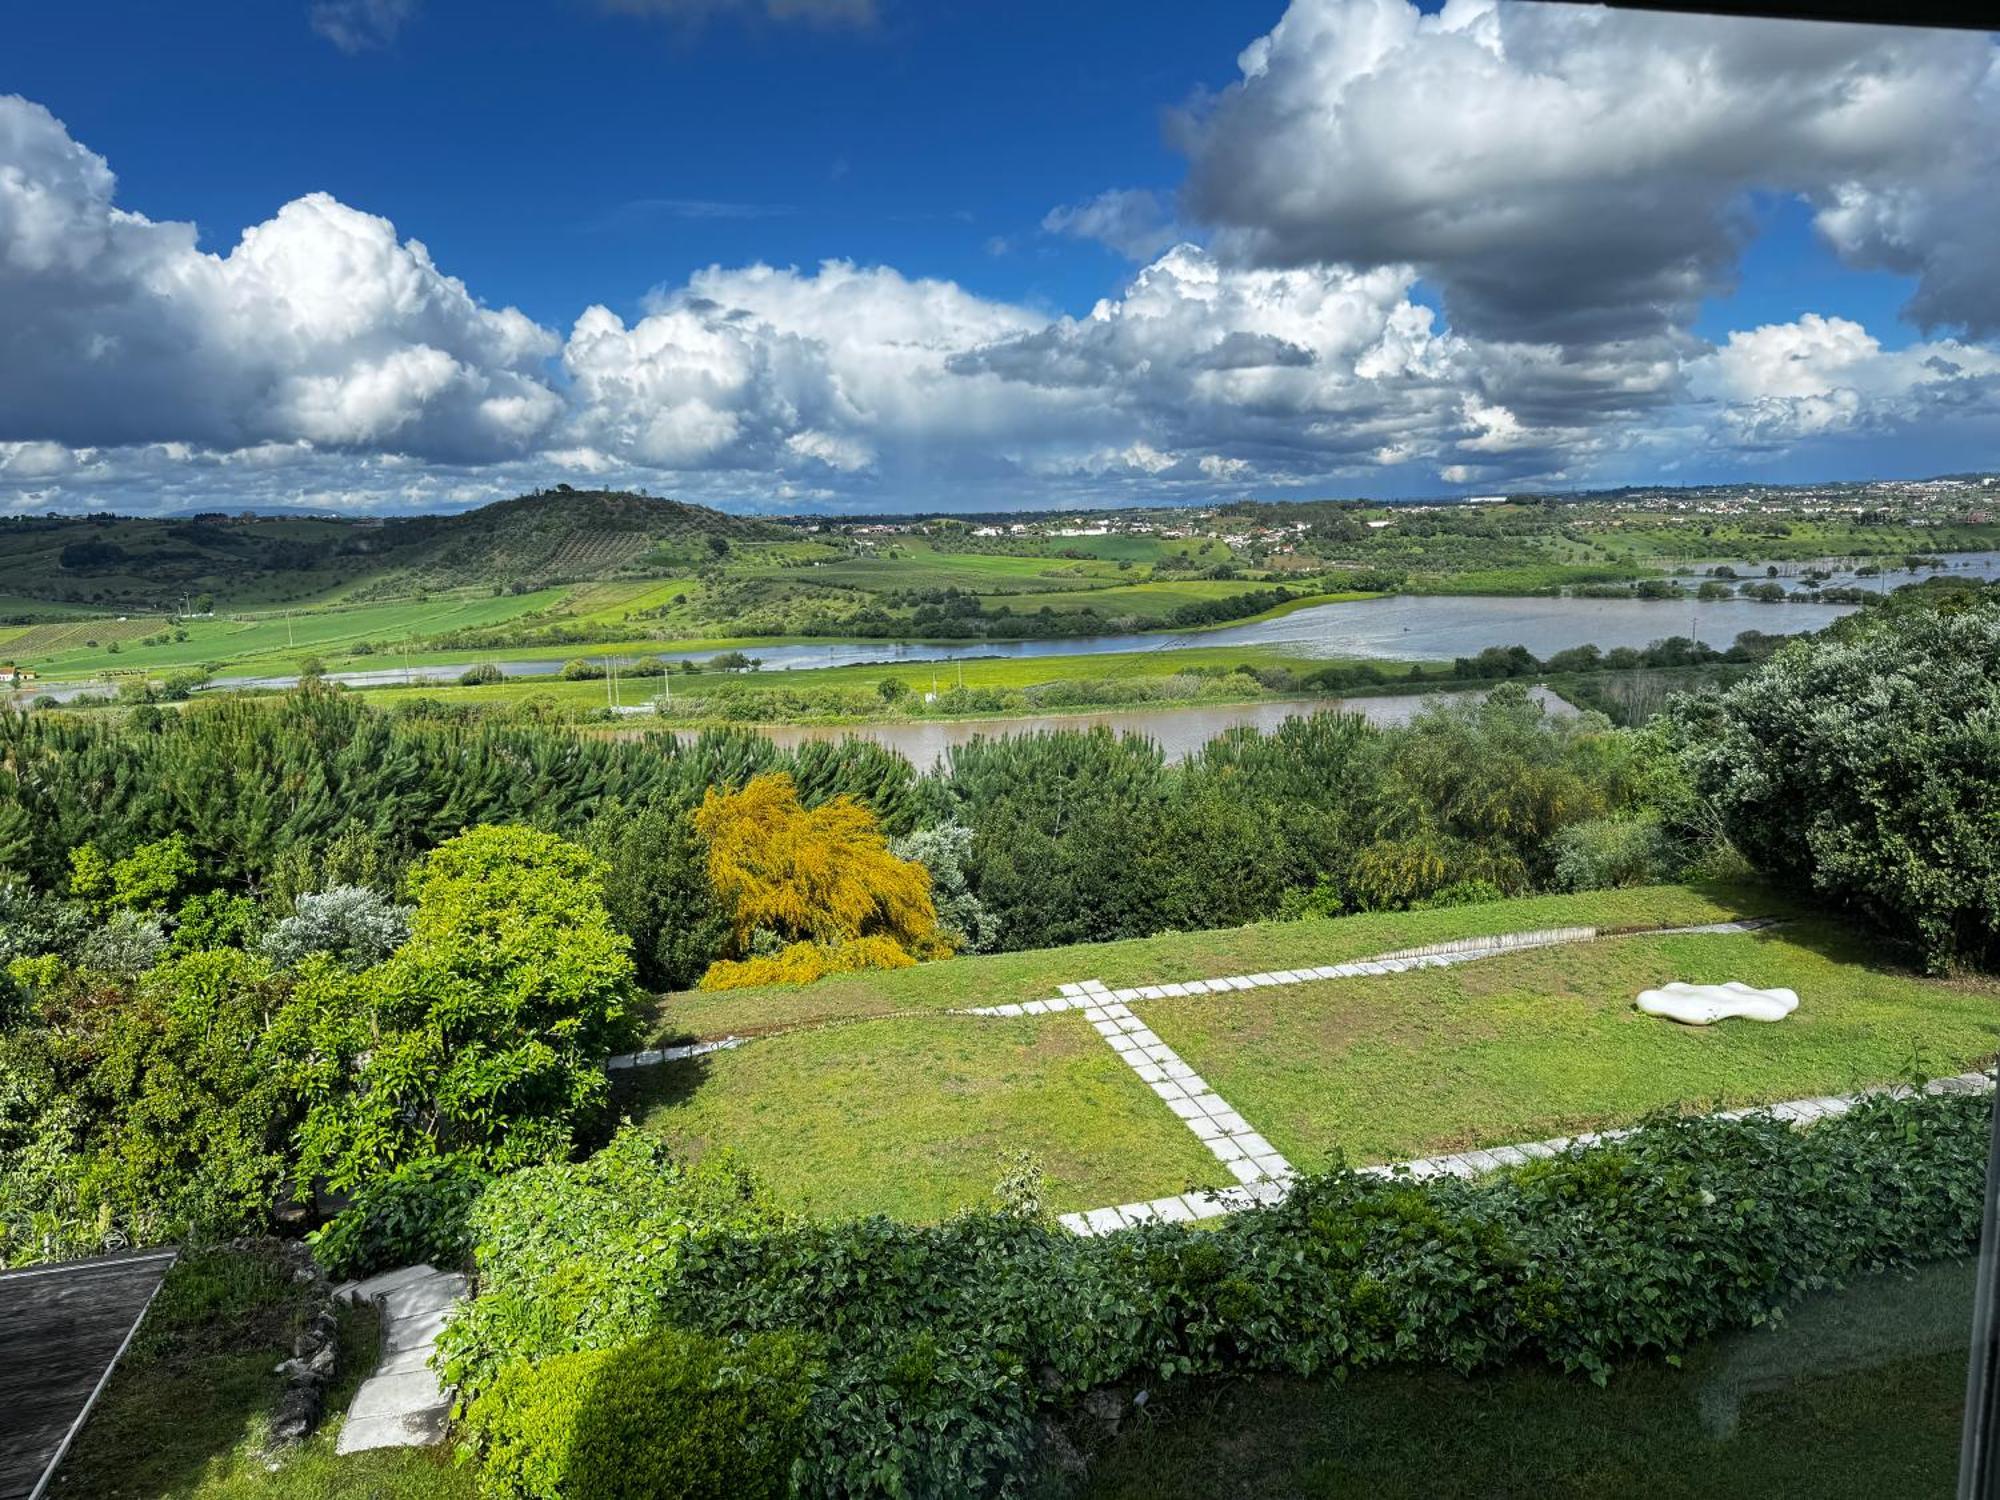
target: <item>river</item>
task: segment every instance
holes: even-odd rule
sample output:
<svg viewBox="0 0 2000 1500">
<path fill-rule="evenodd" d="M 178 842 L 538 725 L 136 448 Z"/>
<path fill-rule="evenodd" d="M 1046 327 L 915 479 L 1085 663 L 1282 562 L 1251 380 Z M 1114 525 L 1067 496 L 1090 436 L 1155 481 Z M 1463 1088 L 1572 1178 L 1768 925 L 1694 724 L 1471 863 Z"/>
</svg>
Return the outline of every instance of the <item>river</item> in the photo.
<svg viewBox="0 0 2000 1500">
<path fill-rule="evenodd" d="M 1405 723 L 1425 705 L 1483 697 L 1482 689 L 1445 692 L 1296 700 L 1233 705 L 1205 705 L 1101 711 L 1027 717 L 975 718 L 836 726 L 814 725 L 754 726 L 759 732 L 788 750 L 808 742 L 863 738 L 897 752 L 922 771 L 942 763 L 950 749 L 976 738 L 1028 734 L 1044 730 L 1106 728 L 1118 733 L 1141 733 L 1159 744 L 1169 764 L 1182 761 L 1230 729 L 1247 725 L 1268 733 L 1290 718 L 1331 711 L 1353 712 L 1380 726 Z M 1579 710 L 1548 688 L 1537 686 L 1530 691 L 1550 714 L 1573 717 Z"/>
<path fill-rule="evenodd" d="M 1540 658 L 1588 642 L 1604 648 L 1641 647 L 1670 635 L 1691 636 L 1721 650 L 1746 630 L 1788 634 L 1820 630 L 1854 606 L 1801 603 L 1766 604 L 1734 599 L 1712 602 L 1555 597 L 1399 596 L 1309 606 L 1272 618 L 1188 633 L 1152 632 L 1013 642 L 976 641 L 937 643 L 874 640 L 754 647 L 747 650 L 768 671 L 871 664 L 892 665 L 984 658 L 1025 659 L 1167 650 L 1183 647 L 1273 646 L 1291 655 L 1319 659 L 1436 660 L 1475 655 L 1488 646 L 1522 645 Z M 409 681 L 451 681 L 480 659 L 459 662 L 329 673 L 328 680 L 358 687 L 392 686 Z M 504 675 L 516 677 L 554 677 L 574 655 L 593 655 L 586 646 L 564 656 L 493 660 Z M 219 676 L 215 689 L 290 687 L 294 676 Z M 724 652 L 708 648 L 681 649 L 663 643 L 659 654 L 671 660 L 708 661 Z"/>
</svg>

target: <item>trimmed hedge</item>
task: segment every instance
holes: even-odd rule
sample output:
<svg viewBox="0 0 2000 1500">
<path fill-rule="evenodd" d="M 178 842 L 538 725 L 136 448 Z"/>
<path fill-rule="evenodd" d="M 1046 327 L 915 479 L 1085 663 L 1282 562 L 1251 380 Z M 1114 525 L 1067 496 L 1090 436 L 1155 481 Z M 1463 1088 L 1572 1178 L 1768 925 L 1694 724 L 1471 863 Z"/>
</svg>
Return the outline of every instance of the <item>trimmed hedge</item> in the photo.
<svg viewBox="0 0 2000 1500">
<path fill-rule="evenodd" d="M 464 1425 L 485 1453 L 480 1492 L 496 1500 L 768 1500 L 788 1494 L 807 1407 L 809 1367 L 799 1339 L 762 1334 L 736 1342 L 667 1330 L 621 1346 L 555 1356 L 539 1365 L 513 1364 L 469 1407 Z"/>
<path fill-rule="evenodd" d="M 619 1345 L 673 1327 L 728 1338 L 780 1332 L 805 1337 L 820 1354 L 795 1482 L 808 1495 L 1020 1493 L 1032 1476 L 1035 1418 L 1105 1384 L 1257 1370 L 1319 1375 L 1397 1362 L 1474 1367 L 1533 1357 L 1602 1381 L 1620 1360 L 1678 1352 L 1696 1338 L 1777 1318 L 1796 1297 L 1865 1273 L 1972 1252 L 1980 1229 L 1990 1098 L 1953 1096 L 1873 1101 L 1801 1133 L 1774 1119 L 1657 1118 L 1629 1138 L 1469 1182 L 1331 1172 L 1303 1179 L 1283 1204 L 1199 1228 L 1161 1224 L 1094 1240 L 1007 1215 L 970 1215 L 931 1227 L 871 1219 L 851 1223 L 693 1228 L 682 1209 L 652 1225 L 644 1209 L 616 1215 L 601 1189 L 573 1215 L 547 1211 L 560 1193 L 529 1192 L 510 1210 L 490 1193 L 475 1216 L 483 1293 L 446 1333 L 447 1376 L 477 1394 L 512 1363 Z M 673 1248 L 635 1267 L 631 1249 L 658 1236 Z"/>
</svg>

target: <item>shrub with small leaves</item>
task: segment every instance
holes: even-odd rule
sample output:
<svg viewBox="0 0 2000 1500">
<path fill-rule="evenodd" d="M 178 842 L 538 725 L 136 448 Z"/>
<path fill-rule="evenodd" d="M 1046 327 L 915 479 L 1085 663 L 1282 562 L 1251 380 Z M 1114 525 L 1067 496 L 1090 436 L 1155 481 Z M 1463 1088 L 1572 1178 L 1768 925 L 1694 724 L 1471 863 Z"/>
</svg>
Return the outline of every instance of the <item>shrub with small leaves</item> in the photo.
<svg viewBox="0 0 2000 1500">
<path fill-rule="evenodd" d="M 362 886 L 342 885 L 317 893 L 299 895 L 292 914 L 279 922 L 265 935 L 260 946 L 266 957 L 282 967 L 294 967 L 312 953 L 327 953 L 349 969 L 360 970 L 384 959 L 410 937 L 411 908 L 395 905 L 377 891 Z"/>
<path fill-rule="evenodd" d="M 512 1364 L 466 1412 L 467 1437 L 482 1452 L 481 1493 L 495 1500 L 649 1500 L 666 1495 L 688 1500 L 775 1500 L 792 1492 L 791 1476 L 802 1451 L 810 1368 L 802 1341 L 783 1335 L 757 1335 L 730 1341 L 664 1330 L 628 1344 L 555 1356 L 539 1365 Z"/>
</svg>

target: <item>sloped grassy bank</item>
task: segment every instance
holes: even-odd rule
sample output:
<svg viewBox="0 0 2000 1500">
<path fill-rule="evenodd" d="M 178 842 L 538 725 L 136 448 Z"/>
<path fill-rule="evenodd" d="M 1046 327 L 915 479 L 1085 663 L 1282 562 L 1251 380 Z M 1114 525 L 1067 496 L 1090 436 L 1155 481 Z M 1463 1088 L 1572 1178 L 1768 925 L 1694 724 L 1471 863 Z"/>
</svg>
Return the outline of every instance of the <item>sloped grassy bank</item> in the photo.
<svg viewBox="0 0 2000 1500">
<path fill-rule="evenodd" d="M 1879 1099 L 1801 1133 L 1773 1119 L 1659 1118 L 1629 1138 L 1477 1181 L 1380 1179 L 1338 1170 L 1304 1179 L 1284 1204 L 1196 1229 L 1166 1224 L 1087 1241 L 1048 1227 L 1020 1183 L 1010 1208 L 921 1227 L 878 1218 L 839 1223 L 792 1222 L 762 1204 L 749 1181 L 717 1161 L 690 1168 L 633 1131 L 588 1162 L 523 1171 L 494 1186 L 474 1213 L 480 1295 L 454 1318 L 440 1347 L 467 1400 L 466 1442 L 484 1457 L 483 1487 L 490 1496 L 1022 1494 L 1062 1442 L 1060 1426 L 1115 1387 L 1127 1393 L 1190 1377 L 1263 1373 L 1322 1376 L 1386 1365 L 1473 1369 L 1527 1360 L 1602 1382 L 1625 1361 L 1673 1354 L 1706 1335 L 1775 1318 L 1795 1299 L 1861 1274 L 1969 1254 L 1979 1233 L 1989 1098 Z"/>
</svg>

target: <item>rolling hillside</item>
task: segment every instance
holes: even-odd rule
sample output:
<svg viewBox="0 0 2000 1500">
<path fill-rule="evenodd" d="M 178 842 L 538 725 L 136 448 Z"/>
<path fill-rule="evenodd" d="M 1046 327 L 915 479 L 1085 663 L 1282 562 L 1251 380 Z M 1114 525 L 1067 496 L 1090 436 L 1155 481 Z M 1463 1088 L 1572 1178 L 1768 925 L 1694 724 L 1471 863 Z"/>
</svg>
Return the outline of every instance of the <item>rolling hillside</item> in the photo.
<svg viewBox="0 0 2000 1500">
<path fill-rule="evenodd" d="M 391 599 L 439 588 L 496 587 L 525 591 L 551 584 L 658 571 L 713 558 L 717 545 L 783 539 L 781 528 L 703 507 L 628 494 L 560 489 L 507 500 L 456 515 L 361 519 L 258 515 L 250 516 L 17 518 L 0 522 L 0 619 L 30 624 L 81 606 L 131 613 L 316 603 L 339 599 Z"/>
</svg>

